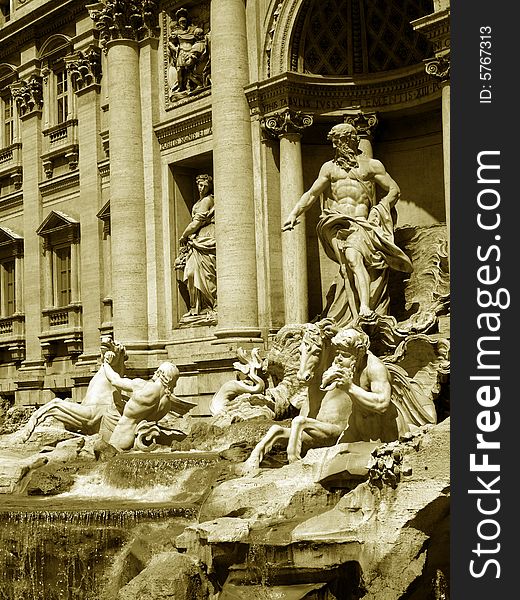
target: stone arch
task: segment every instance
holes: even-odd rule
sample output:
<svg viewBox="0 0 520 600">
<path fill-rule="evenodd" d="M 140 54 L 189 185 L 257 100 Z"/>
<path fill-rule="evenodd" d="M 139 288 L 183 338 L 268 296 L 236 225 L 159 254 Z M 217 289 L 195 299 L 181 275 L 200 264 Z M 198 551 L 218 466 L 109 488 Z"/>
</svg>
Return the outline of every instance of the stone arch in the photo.
<svg viewBox="0 0 520 600">
<path fill-rule="evenodd" d="M 266 30 L 264 76 L 271 77 L 288 71 L 309 72 L 319 75 L 340 76 L 363 75 L 396 69 L 419 63 L 431 53 L 429 43 L 419 34 L 413 31 L 409 22 L 433 11 L 433 2 L 429 0 L 413 0 L 381 2 L 376 0 L 291 0 L 284 2 L 272 0 Z M 320 41 L 326 49 L 320 54 Z M 331 32 L 322 24 L 330 24 Z M 339 47 L 348 42 L 347 47 Z"/>
<path fill-rule="evenodd" d="M 0 63 L 0 89 L 7 85 L 13 82 L 18 76 L 17 68 L 13 65 L 9 63 Z"/>
<path fill-rule="evenodd" d="M 45 40 L 42 44 L 38 52 L 37 57 L 40 60 L 55 53 L 72 49 L 72 41 L 70 37 L 63 34 L 54 34 Z"/>
</svg>

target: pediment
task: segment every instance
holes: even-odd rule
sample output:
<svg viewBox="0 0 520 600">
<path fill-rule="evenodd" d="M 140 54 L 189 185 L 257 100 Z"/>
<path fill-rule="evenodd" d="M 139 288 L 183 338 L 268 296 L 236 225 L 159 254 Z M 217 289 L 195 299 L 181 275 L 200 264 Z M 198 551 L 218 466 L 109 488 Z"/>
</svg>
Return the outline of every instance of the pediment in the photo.
<svg viewBox="0 0 520 600">
<path fill-rule="evenodd" d="M 0 226 L 0 245 L 5 245 L 22 242 L 24 238 L 10 229 L 4 226 Z"/>
<path fill-rule="evenodd" d="M 79 221 L 69 215 L 57 210 L 52 210 L 39 227 L 36 232 L 39 236 L 48 236 L 68 229 L 74 231 L 79 229 Z"/>
<path fill-rule="evenodd" d="M 0 226 L 0 252 L 4 255 L 5 253 L 12 254 L 20 254 L 23 250 L 23 237 L 15 232 L 9 228 L 4 226 Z"/>
<path fill-rule="evenodd" d="M 110 201 L 107 201 L 101 209 L 97 214 L 96 217 L 103 221 L 106 221 L 110 219 Z"/>
</svg>

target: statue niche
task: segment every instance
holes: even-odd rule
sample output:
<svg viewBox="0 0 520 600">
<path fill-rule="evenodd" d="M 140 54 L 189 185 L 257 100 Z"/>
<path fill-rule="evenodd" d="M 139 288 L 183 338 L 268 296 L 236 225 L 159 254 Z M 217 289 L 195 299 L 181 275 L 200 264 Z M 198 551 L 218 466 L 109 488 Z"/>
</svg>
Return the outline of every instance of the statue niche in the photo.
<svg viewBox="0 0 520 600">
<path fill-rule="evenodd" d="M 167 72 L 169 101 L 174 101 L 200 92 L 210 86 L 210 36 L 209 31 L 204 31 L 204 25 L 192 23 L 186 8 L 180 8 L 175 13 L 175 20 L 171 22 L 170 32 L 167 39 L 168 61 L 168 67 Z"/>
<path fill-rule="evenodd" d="M 190 221 L 179 238 L 179 251 L 174 267 L 182 274 L 178 280 L 181 294 L 188 305 L 188 310 L 180 320 L 181 326 L 216 324 L 216 316 L 217 290 L 216 285 L 216 254 L 214 206 L 212 179 L 211 175 L 203 174 L 196 177 L 199 199 L 193 206 Z"/>
</svg>

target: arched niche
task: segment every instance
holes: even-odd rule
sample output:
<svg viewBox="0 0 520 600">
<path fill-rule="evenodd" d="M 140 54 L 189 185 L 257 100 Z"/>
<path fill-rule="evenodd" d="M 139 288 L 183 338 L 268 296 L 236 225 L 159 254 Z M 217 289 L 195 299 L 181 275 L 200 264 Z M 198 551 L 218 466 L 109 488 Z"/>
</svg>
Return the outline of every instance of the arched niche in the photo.
<svg viewBox="0 0 520 600">
<path fill-rule="evenodd" d="M 432 54 L 429 42 L 412 28 L 410 22 L 434 11 L 432 0 L 292 0 L 284 2 L 274 0 L 271 5 L 265 47 L 264 76 L 272 77 L 289 71 L 334 77 L 370 76 L 420 63 Z"/>
</svg>

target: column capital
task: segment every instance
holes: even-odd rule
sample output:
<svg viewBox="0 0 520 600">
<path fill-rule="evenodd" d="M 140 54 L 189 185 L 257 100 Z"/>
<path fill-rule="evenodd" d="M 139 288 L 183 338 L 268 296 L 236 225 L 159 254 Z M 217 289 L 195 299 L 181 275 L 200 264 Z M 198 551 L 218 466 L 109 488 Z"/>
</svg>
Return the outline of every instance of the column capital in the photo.
<svg viewBox="0 0 520 600">
<path fill-rule="evenodd" d="M 261 126 L 263 131 L 270 136 L 275 138 L 290 135 L 302 135 L 304 129 L 313 124 L 313 116 L 308 114 L 304 114 L 300 111 L 287 109 L 261 119 Z"/>
<path fill-rule="evenodd" d="M 137 41 L 149 36 L 159 37 L 159 0 L 105 0 L 104 1 L 85 5 L 100 35 L 101 46 L 106 50 L 106 45 L 109 41 L 117 39 L 127 39 Z"/>
<path fill-rule="evenodd" d="M 434 77 L 442 82 L 448 82 L 450 78 L 450 54 L 448 53 L 443 55 L 430 58 L 423 61 L 425 65 L 425 69 L 428 74 Z"/>
<path fill-rule="evenodd" d="M 34 74 L 27 80 L 19 80 L 10 85 L 10 89 L 19 111 L 20 117 L 24 117 L 40 111 L 43 104 L 43 96 L 42 79 L 40 75 Z"/>
<path fill-rule="evenodd" d="M 69 73 L 72 86 L 75 93 L 78 94 L 83 91 L 98 85 L 101 78 L 101 55 L 100 50 L 97 46 L 91 45 L 84 51 L 78 51 L 70 55 L 65 58 L 66 68 Z"/>
<path fill-rule="evenodd" d="M 359 109 L 354 109 L 344 114 L 344 122 L 349 124 L 355 127 L 360 138 L 372 140 L 374 131 L 378 124 L 377 116 L 375 112 L 365 112 Z"/>
</svg>

